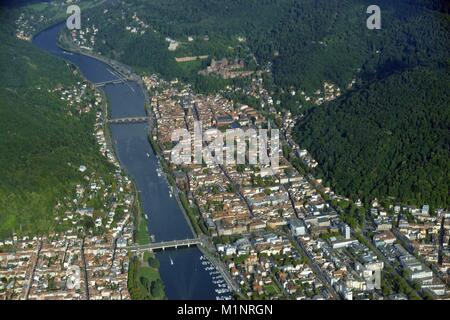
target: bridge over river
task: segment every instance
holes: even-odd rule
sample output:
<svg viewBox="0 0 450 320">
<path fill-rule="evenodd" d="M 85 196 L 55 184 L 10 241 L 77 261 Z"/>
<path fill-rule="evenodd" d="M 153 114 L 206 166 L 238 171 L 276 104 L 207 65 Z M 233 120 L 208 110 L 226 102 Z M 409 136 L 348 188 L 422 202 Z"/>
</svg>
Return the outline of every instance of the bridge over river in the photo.
<svg viewBox="0 0 450 320">
<path fill-rule="evenodd" d="M 144 123 L 149 121 L 149 117 L 128 117 L 126 118 L 120 118 L 108 119 L 107 122 L 111 124 L 123 124 Z"/>
<path fill-rule="evenodd" d="M 188 247 L 196 245 L 200 245 L 203 244 L 202 240 L 199 238 L 192 238 L 194 239 L 177 240 L 151 243 L 143 245 L 137 245 L 126 247 L 128 249 L 135 252 L 152 251 L 171 249 L 176 249 L 180 247 Z"/>
</svg>

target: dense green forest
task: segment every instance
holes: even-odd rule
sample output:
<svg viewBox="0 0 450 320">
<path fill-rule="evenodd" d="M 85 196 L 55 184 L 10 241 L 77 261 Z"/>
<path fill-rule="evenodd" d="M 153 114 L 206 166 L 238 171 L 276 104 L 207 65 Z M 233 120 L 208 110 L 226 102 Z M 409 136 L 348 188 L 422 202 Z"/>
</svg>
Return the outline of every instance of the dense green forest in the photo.
<svg viewBox="0 0 450 320">
<path fill-rule="evenodd" d="M 439 32 L 429 32 L 435 30 L 442 31 L 442 21 L 435 19 L 437 12 L 425 8 L 424 0 L 381 1 L 377 3 L 382 9 L 382 30 L 369 30 L 366 26 L 366 9 L 372 2 L 361 0 L 207 0 L 159 0 L 147 1 L 139 0 L 127 3 L 113 0 L 87 13 L 101 30 L 96 46 L 99 51 L 140 69 L 160 73 L 169 78 L 177 76 L 193 82 L 200 81 L 191 74 L 186 74 L 181 66 L 174 61 L 175 56 L 203 55 L 208 54 L 212 57 L 240 56 L 250 64 L 254 56 L 260 64 L 272 63 L 274 83 L 278 86 L 287 87 L 293 86 L 311 93 L 321 87 L 326 79 L 344 89 L 352 78 L 373 76 L 375 66 L 379 65 L 400 68 L 406 63 L 428 63 L 442 59 L 443 45 L 439 43 Z M 135 14 L 150 27 L 152 32 L 147 32 L 143 35 L 133 35 L 125 31 Z M 182 45 L 174 52 L 169 52 L 165 36 L 178 40 Z M 427 7 L 449 10 L 437 1 L 426 1 Z M 246 43 L 239 43 L 237 37 L 245 37 Z M 195 40 L 191 42 L 186 41 L 188 36 L 193 36 Z M 202 41 L 207 34 L 209 41 Z"/>
<path fill-rule="evenodd" d="M 405 1 L 398 4 L 403 15 L 386 26 L 385 35 L 381 40 L 379 49 L 381 53 L 377 59 L 368 59 L 362 67 L 358 86 L 339 99 L 321 107 L 310 110 L 296 128 L 296 136 L 301 145 L 309 150 L 319 162 L 318 173 L 338 192 L 357 198 L 367 199 L 392 197 L 393 201 L 419 205 L 427 203 L 435 207 L 450 207 L 450 93 L 450 42 L 448 38 L 450 31 L 450 18 L 448 8 L 427 5 L 429 9 L 438 9 L 442 11 L 434 11 L 418 6 L 422 1 Z"/>
<path fill-rule="evenodd" d="M 74 194 L 74 186 L 82 180 L 82 175 L 77 169 L 80 164 L 84 164 L 95 170 L 100 174 L 109 170 L 107 163 L 101 156 L 93 136 L 94 114 L 85 114 L 81 116 L 69 116 L 66 109 L 57 95 L 47 91 L 60 85 L 67 86 L 76 84 L 80 79 L 66 63 L 61 60 L 52 57 L 36 48 L 31 43 L 16 39 L 14 21 L 16 14 L 15 10 L 6 10 L 2 9 L 0 16 L 0 23 L 2 31 L 0 35 L 0 68 L 2 75 L 0 83 L 0 238 L 10 237 L 13 231 L 20 235 L 29 234 L 40 234 L 53 229 L 54 206 L 65 196 Z"/>
<path fill-rule="evenodd" d="M 316 158 L 320 164 L 318 170 L 337 192 L 363 199 L 390 196 L 404 203 L 422 204 L 428 203 L 434 206 L 450 206 L 449 188 L 450 176 L 450 85 L 450 74 L 431 70 L 421 67 L 393 75 L 382 80 L 374 82 L 338 101 L 313 110 L 298 125 L 297 138 L 302 146 L 306 147 Z"/>
</svg>

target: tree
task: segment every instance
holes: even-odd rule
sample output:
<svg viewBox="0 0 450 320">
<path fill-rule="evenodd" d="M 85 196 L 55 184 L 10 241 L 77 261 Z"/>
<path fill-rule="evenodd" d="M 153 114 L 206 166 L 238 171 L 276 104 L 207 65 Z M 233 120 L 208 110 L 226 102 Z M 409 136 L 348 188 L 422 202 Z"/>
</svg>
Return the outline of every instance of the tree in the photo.
<svg viewBox="0 0 450 320">
<path fill-rule="evenodd" d="M 149 257 L 148 262 L 149 266 L 153 268 L 158 269 L 160 265 L 158 260 L 154 257 Z"/>
<path fill-rule="evenodd" d="M 156 280 L 151 283 L 151 288 L 150 292 L 153 297 L 156 298 L 162 297 L 164 294 L 164 287 L 162 281 L 159 279 Z"/>
</svg>

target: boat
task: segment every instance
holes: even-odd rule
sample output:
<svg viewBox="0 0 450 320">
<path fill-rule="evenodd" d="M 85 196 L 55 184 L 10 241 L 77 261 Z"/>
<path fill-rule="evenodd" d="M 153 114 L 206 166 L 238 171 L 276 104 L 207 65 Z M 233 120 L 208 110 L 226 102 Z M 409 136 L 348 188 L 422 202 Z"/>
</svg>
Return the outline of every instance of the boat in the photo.
<svg viewBox="0 0 450 320">
<path fill-rule="evenodd" d="M 150 154 L 148 153 L 146 153 L 147 157 L 150 158 Z"/>
<path fill-rule="evenodd" d="M 231 291 L 228 289 L 215 289 L 215 292 L 218 294 L 228 293 Z"/>
<path fill-rule="evenodd" d="M 174 263 L 171 257 L 170 256 L 170 261 L 171 265 L 174 265 Z"/>
</svg>

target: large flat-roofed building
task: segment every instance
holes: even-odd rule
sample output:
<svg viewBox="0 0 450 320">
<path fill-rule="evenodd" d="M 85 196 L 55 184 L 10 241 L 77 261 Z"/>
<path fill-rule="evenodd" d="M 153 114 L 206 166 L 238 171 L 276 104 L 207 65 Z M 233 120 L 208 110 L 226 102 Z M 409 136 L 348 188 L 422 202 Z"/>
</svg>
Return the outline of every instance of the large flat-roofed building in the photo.
<svg viewBox="0 0 450 320">
<path fill-rule="evenodd" d="M 306 228 L 305 223 L 301 220 L 296 218 L 289 220 L 289 227 L 293 236 L 301 236 L 306 234 Z"/>
</svg>

